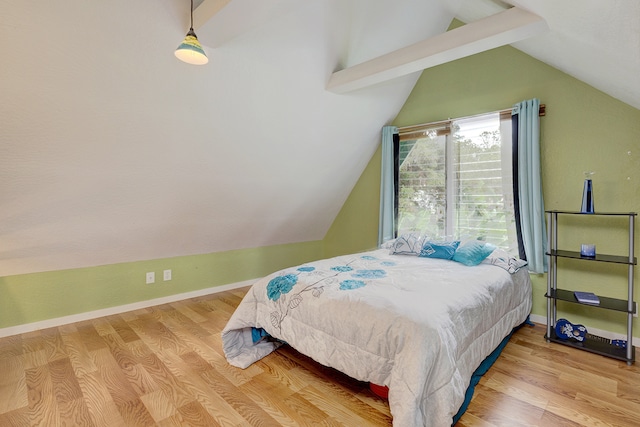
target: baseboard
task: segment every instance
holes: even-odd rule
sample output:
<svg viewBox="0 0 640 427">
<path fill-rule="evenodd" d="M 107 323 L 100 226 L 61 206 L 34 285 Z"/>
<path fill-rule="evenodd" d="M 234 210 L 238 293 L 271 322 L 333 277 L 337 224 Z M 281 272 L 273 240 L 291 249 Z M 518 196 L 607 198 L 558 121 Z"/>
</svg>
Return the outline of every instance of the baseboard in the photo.
<svg viewBox="0 0 640 427">
<path fill-rule="evenodd" d="M 609 339 L 616 340 L 626 340 L 628 336 L 624 335 L 615 333 L 609 331 L 588 327 L 588 333 L 599 336 Z M 546 316 L 531 314 L 530 316 L 530 320 L 535 323 L 541 324 L 546 326 L 547 322 Z M 633 336 L 631 341 L 634 343 L 640 343 L 640 338 Z"/>
<path fill-rule="evenodd" d="M 149 307 L 183 300 L 226 291 L 248 286 L 254 283 L 255 279 L 208 288 L 190 292 L 172 295 L 164 297 L 113 307 L 82 313 L 26 324 L 13 326 L 0 329 L 0 338 L 64 325 L 93 319 Z"/>
</svg>

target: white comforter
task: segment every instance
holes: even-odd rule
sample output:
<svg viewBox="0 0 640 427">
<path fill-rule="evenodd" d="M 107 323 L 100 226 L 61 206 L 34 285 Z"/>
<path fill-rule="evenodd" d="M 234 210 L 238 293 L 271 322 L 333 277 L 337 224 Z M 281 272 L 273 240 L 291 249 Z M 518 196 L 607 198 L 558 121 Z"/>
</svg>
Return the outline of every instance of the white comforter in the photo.
<svg viewBox="0 0 640 427">
<path fill-rule="evenodd" d="M 224 352 L 230 364 L 244 369 L 277 348 L 279 344 L 265 340 L 253 343 L 252 328 L 260 328 L 324 365 L 332 367 L 356 379 L 389 386 L 389 403 L 394 426 L 449 426 L 462 403 L 473 371 L 513 328 L 525 320 L 531 310 L 531 285 L 526 267 L 512 275 L 498 266 L 485 264 L 469 267 L 453 261 L 394 255 L 383 249 L 313 262 L 281 271 L 258 281 L 249 291 L 230 319 L 222 334 Z"/>
</svg>

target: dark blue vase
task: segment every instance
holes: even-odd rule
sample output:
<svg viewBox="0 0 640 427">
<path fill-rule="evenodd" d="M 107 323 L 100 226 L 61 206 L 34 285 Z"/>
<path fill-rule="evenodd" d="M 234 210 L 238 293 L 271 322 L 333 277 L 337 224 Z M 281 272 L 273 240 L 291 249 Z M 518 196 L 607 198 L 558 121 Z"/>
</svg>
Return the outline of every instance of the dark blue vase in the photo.
<svg viewBox="0 0 640 427">
<path fill-rule="evenodd" d="M 585 179 L 584 184 L 582 203 L 581 212 L 584 213 L 594 213 L 594 203 L 593 196 L 592 179 Z"/>
</svg>

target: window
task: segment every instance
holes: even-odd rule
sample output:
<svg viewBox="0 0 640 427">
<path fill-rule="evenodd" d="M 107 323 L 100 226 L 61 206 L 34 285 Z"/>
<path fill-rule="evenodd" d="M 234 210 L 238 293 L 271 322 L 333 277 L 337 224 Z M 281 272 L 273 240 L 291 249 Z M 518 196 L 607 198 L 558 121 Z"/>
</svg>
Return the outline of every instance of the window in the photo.
<svg viewBox="0 0 640 427">
<path fill-rule="evenodd" d="M 493 113 L 474 117 L 400 129 L 398 200 L 398 234 L 418 230 L 433 236 L 450 236 L 482 238 L 514 254 L 518 253 L 513 200 L 511 141 L 511 118 L 509 114 Z"/>
</svg>

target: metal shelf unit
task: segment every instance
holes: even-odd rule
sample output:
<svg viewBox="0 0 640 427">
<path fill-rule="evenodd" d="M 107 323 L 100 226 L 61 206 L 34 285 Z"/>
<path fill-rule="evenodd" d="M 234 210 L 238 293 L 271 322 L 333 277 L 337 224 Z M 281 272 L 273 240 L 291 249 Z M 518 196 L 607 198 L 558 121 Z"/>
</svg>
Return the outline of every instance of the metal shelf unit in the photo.
<svg viewBox="0 0 640 427">
<path fill-rule="evenodd" d="M 547 283 L 547 330 L 545 338 L 549 341 L 566 345 L 605 356 L 625 361 L 630 365 L 635 361 L 635 349 L 632 344 L 632 327 L 636 306 L 633 300 L 634 292 L 634 267 L 637 263 L 634 253 L 634 229 L 637 213 L 633 212 L 625 213 L 584 213 L 580 212 L 551 210 L 546 212 L 548 224 L 548 235 L 549 249 L 547 253 L 549 264 Z M 594 257 L 582 256 L 580 252 L 562 250 L 558 249 L 558 215 L 576 215 L 628 217 L 629 248 L 628 255 L 614 255 L 598 254 Z M 575 298 L 573 290 L 559 289 L 557 285 L 558 258 L 578 259 L 587 262 L 603 262 L 627 265 L 628 271 L 628 299 L 611 298 L 599 295 L 600 304 L 597 305 L 582 303 Z M 626 313 L 627 321 L 627 344 L 625 348 L 612 344 L 608 339 L 587 334 L 586 338 L 583 342 L 578 341 L 562 339 L 556 335 L 555 328 L 557 317 L 557 304 L 558 300 L 566 302 L 622 312 Z"/>
</svg>

